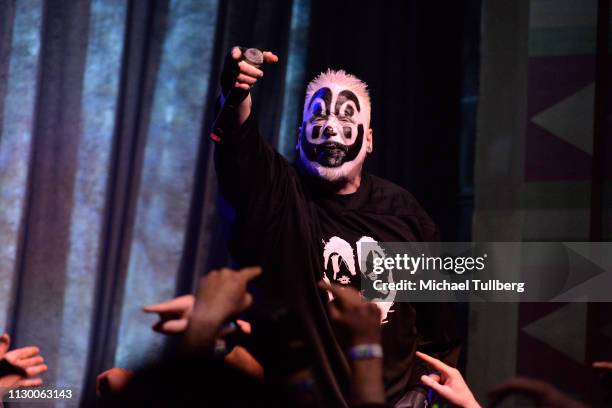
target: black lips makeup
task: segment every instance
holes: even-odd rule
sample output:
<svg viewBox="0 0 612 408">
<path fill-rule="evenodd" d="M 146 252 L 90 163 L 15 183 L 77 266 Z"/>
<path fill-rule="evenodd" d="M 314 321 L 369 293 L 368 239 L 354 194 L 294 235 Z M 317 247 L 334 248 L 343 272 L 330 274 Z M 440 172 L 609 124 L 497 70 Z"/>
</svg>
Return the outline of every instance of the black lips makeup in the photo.
<svg viewBox="0 0 612 408">
<path fill-rule="evenodd" d="M 309 161 L 318 163 L 325 167 L 338 167 L 347 162 L 353 161 L 358 155 L 363 145 L 364 128 L 361 117 L 361 106 L 358 98 L 352 91 L 347 89 L 339 91 L 336 96 L 329 87 L 323 87 L 314 93 L 308 105 L 308 113 L 302 125 L 301 144 L 304 154 Z"/>
</svg>

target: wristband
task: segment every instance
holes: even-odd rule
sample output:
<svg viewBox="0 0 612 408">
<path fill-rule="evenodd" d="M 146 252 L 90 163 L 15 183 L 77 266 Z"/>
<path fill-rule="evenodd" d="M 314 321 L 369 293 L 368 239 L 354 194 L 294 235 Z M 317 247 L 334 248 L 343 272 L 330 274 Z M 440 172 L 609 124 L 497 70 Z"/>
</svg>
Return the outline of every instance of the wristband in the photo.
<svg viewBox="0 0 612 408">
<path fill-rule="evenodd" d="M 216 357 L 222 358 L 226 356 L 229 352 L 225 341 L 221 339 L 217 339 L 215 343 L 214 348 L 213 355 Z"/>
<path fill-rule="evenodd" d="M 348 356 L 349 360 L 354 361 L 368 359 L 379 358 L 383 358 L 383 350 L 381 344 L 362 344 L 351 347 L 348 352 Z"/>
</svg>

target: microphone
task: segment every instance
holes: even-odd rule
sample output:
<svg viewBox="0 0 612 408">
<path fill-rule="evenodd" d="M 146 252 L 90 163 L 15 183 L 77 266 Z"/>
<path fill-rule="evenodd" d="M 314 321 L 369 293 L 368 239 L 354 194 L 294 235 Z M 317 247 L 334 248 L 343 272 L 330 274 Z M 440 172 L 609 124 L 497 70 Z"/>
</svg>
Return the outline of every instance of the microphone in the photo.
<svg viewBox="0 0 612 408">
<path fill-rule="evenodd" d="M 232 83 L 232 87 L 225 99 L 224 103 L 213 124 L 210 137 L 214 142 L 219 142 L 222 138 L 236 123 L 236 118 L 237 108 L 240 104 L 248 96 L 249 91 L 234 88 Z M 250 65 L 259 68 L 263 65 L 264 60 L 263 56 L 263 52 L 255 48 L 250 48 L 243 51 L 241 60 L 246 62 Z"/>
</svg>

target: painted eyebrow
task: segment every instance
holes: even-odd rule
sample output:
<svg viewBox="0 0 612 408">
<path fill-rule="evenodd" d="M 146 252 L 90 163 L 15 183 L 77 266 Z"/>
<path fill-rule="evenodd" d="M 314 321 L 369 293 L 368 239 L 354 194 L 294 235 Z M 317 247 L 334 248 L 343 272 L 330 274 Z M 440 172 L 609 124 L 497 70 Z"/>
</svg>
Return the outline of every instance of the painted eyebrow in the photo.
<svg viewBox="0 0 612 408">
<path fill-rule="evenodd" d="M 341 107 L 347 100 L 349 100 L 353 102 L 358 112 L 360 112 L 360 106 L 359 101 L 357 97 L 352 91 L 348 90 L 344 90 L 339 93 L 336 101 L 335 112 L 337 114 L 338 114 Z"/>
<path fill-rule="evenodd" d="M 315 99 L 320 98 L 325 102 L 326 108 L 326 113 L 329 117 L 330 111 L 330 107 L 332 98 L 332 94 L 331 90 L 327 87 L 322 87 L 313 94 L 310 100 L 308 105 L 308 109 L 310 109 Z"/>
</svg>

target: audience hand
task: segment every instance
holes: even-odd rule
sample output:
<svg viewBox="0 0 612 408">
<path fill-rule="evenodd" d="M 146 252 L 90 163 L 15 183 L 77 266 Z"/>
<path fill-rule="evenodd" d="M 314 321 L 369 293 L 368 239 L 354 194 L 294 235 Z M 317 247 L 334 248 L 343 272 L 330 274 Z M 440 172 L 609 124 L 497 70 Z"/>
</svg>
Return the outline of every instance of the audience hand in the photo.
<svg viewBox="0 0 612 408">
<path fill-rule="evenodd" d="M 593 368 L 604 370 L 610 372 L 612 372 L 612 362 L 608 361 L 600 361 L 598 362 L 594 362 L 592 365 Z"/>
<path fill-rule="evenodd" d="M 96 393 L 99 398 L 108 398 L 119 393 L 124 390 L 126 386 L 135 374 L 131 371 L 121 368 L 114 367 L 99 374 L 96 380 Z"/>
<path fill-rule="evenodd" d="M 441 361 L 426 354 L 420 352 L 416 352 L 417 356 L 433 368 L 440 374 L 431 374 L 428 376 L 424 375 L 420 378 L 422 382 L 452 403 L 464 408 L 476 408 L 480 407 L 463 378 L 460 372 L 456 368 L 449 366 Z"/>
<path fill-rule="evenodd" d="M 218 336 L 222 325 L 225 321 L 247 309 L 252 304 L 252 297 L 247 291 L 248 282 L 260 275 L 261 267 L 250 267 L 235 271 L 227 268 L 212 271 L 200 280 L 194 308 L 187 328 L 186 339 L 188 348 L 193 348 L 210 349 L 214 340 Z"/>
<path fill-rule="evenodd" d="M 153 326 L 153 330 L 165 334 L 176 334 L 184 332 L 188 325 L 188 320 L 193 310 L 196 298 L 192 295 L 184 295 L 161 303 L 144 306 L 143 311 L 146 313 L 158 313 L 159 319 Z"/>
<path fill-rule="evenodd" d="M 243 373 L 253 378 L 263 381 L 264 377 L 264 371 L 263 367 L 248 350 L 241 346 L 235 346 L 224 358 L 225 363 Z"/>
<path fill-rule="evenodd" d="M 184 332 L 187 328 L 190 316 L 191 316 L 195 302 L 195 296 L 191 295 L 184 295 L 170 300 L 155 304 L 144 306 L 142 310 L 146 313 L 155 313 L 159 314 L 159 320 L 152 327 L 154 331 L 166 334 L 179 334 Z M 251 330 L 251 324 L 243 320 L 236 320 L 237 325 L 245 334 L 250 334 Z M 231 328 L 223 329 L 219 335 L 223 337 L 232 333 L 238 328 L 232 326 Z"/>
<path fill-rule="evenodd" d="M 513 377 L 496 386 L 490 391 L 489 395 L 492 400 L 492 405 L 499 403 L 506 397 L 513 394 L 524 394 L 534 399 L 539 406 L 547 406 L 559 408 L 586 408 L 586 406 L 580 402 L 573 399 L 562 392 L 549 383 L 535 379 L 523 377 Z"/>
<path fill-rule="evenodd" d="M 323 289 L 330 291 L 334 296 L 334 301 L 329 303 L 329 314 L 331 319 L 335 322 L 338 327 L 347 332 L 351 345 L 368 344 L 379 344 L 381 340 L 381 330 L 380 323 L 381 313 L 379 308 L 373 303 L 364 301 L 358 291 L 350 287 L 345 287 L 323 281 L 319 281 L 319 286 Z"/>
<path fill-rule="evenodd" d="M 344 287 L 324 281 L 320 281 L 319 286 L 333 294 L 334 300 L 328 304 L 329 317 L 340 330 L 340 334 L 347 338 L 349 347 L 364 345 L 379 345 L 381 341 L 380 310 L 374 303 L 364 301 L 358 291 L 350 287 Z M 378 357 L 359 359 L 349 357 L 352 372 L 351 381 L 351 401 L 353 405 L 368 404 L 384 404 L 385 398 L 382 358 Z"/>
<path fill-rule="evenodd" d="M 44 382 L 37 376 L 47 371 L 48 367 L 44 364 L 44 360 L 38 348 L 33 346 L 20 348 L 14 350 L 8 351 L 10 346 L 10 336 L 4 333 L 0 338 L 0 397 L 9 390 L 24 387 L 33 387 L 41 385 Z"/>
<path fill-rule="evenodd" d="M 252 327 L 250 323 L 244 320 L 237 319 L 229 325 L 226 325 L 220 330 L 219 337 L 220 338 L 230 337 L 235 334 L 238 330 L 247 335 L 250 335 L 252 331 Z"/>
<path fill-rule="evenodd" d="M 10 336 L 6 333 L 4 333 L 0 338 L 0 358 L 3 358 L 10 346 Z"/>
<path fill-rule="evenodd" d="M 250 267 L 236 271 L 226 268 L 219 270 L 213 270 L 206 276 L 200 280 L 195 307 L 193 314 L 193 319 L 201 319 L 212 320 L 216 322 L 221 323 L 229 318 L 238 314 L 247 309 L 252 304 L 252 297 L 247 291 L 247 283 L 261 274 L 261 267 Z"/>
</svg>

